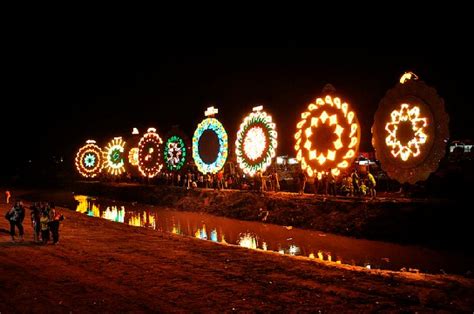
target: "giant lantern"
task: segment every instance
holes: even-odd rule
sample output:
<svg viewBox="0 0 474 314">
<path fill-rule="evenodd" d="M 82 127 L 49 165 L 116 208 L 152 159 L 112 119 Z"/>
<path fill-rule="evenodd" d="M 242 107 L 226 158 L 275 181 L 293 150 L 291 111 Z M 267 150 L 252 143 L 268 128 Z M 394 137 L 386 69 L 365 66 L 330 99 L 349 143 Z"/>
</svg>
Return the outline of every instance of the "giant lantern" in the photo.
<svg viewBox="0 0 474 314">
<path fill-rule="evenodd" d="M 133 128 L 132 131 L 132 135 L 129 139 L 128 161 L 133 168 L 137 167 L 139 163 L 138 158 L 138 143 L 140 139 L 139 136 L 139 131 L 137 128 Z"/>
<path fill-rule="evenodd" d="M 277 133 L 275 124 L 272 120 L 272 117 L 264 111 L 262 105 L 254 108 L 252 112 L 244 118 L 237 133 L 237 138 L 235 143 L 236 147 L 235 151 L 238 163 L 243 172 L 251 176 L 258 172 L 264 172 L 268 166 L 270 166 L 276 153 L 277 143 Z"/>
<path fill-rule="evenodd" d="M 185 166 L 189 159 L 191 151 L 191 147 L 189 143 L 189 138 L 175 125 L 170 132 L 165 136 L 163 148 L 163 155 L 164 161 L 166 166 L 169 171 L 179 171 Z"/>
<path fill-rule="evenodd" d="M 206 117 L 196 128 L 192 141 L 192 156 L 199 171 L 204 174 L 209 173 L 216 173 L 223 168 L 228 156 L 228 135 L 220 121 L 213 117 L 219 111 L 213 107 L 209 107 L 205 112 Z"/>
<path fill-rule="evenodd" d="M 155 177 L 161 170 L 163 166 L 162 162 L 161 153 L 161 146 L 163 142 L 161 138 L 157 133 L 155 128 L 149 128 L 145 134 L 143 135 L 138 144 L 138 168 L 140 172 L 144 177 L 151 178 Z"/>
<path fill-rule="evenodd" d="M 379 104 L 372 129 L 372 143 L 375 149 L 376 157 L 380 162 L 383 169 L 392 178 L 402 183 L 414 183 L 427 179 L 429 175 L 437 169 L 441 158 L 445 155 L 445 148 L 449 135 L 448 123 L 449 118 L 445 111 L 443 99 L 439 96 L 434 88 L 428 86 L 413 73 L 407 72 L 401 78 L 399 83 L 393 88 L 389 90 Z"/>
<path fill-rule="evenodd" d="M 360 140 L 360 126 L 356 114 L 352 109 L 349 103 L 342 98 L 336 95 L 334 87 L 329 84 L 324 87 L 322 97 L 317 98 L 314 103 L 309 104 L 306 111 L 301 114 L 301 120 L 297 123 L 296 132 L 294 136 L 296 142 L 294 147 L 297 155 L 296 158 L 301 164 L 301 168 L 307 173 L 309 177 L 319 176 L 331 169 L 333 175 L 337 176 L 343 171 L 351 165 L 357 154 Z"/>
<path fill-rule="evenodd" d="M 126 142 L 120 137 L 116 137 L 111 140 L 103 150 L 104 165 L 104 169 L 110 174 L 116 176 L 122 174 L 125 170 L 125 161 L 127 157 L 125 155 L 125 148 Z"/>
<path fill-rule="evenodd" d="M 102 151 L 99 146 L 97 146 L 95 140 L 87 140 L 85 145 L 80 148 L 76 155 L 75 162 L 76 168 L 79 173 L 84 177 L 89 178 L 93 178 L 97 176 L 101 172 L 103 165 Z"/>
</svg>

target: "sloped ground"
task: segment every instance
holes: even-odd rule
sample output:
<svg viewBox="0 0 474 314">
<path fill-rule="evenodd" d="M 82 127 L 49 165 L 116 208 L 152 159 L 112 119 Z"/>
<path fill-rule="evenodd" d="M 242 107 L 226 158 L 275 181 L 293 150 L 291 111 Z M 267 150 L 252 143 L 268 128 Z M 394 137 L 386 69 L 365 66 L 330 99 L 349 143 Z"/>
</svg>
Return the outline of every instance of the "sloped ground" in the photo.
<svg viewBox="0 0 474 314">
<path fill-rule="evenodd" d="M 474 280 L 461 277 L 373 271 L 341 265 L 333 265 L 304 258 L 288 257 L 167 234 L 90 217 L 66 210 L 62 210 L 66 218 L 61 227 L 61 244 L 42 246 L 31 243 L 31 226 L 25 220 L 26 240 L 21 243 L 10 243 L 7 222 L 3 216 L 8 207 L 0 205 L 0 312 L 147 312 L 206 311 L 218 312 L 235 310 L 240 311 L 311 311 L 324 310 L 333 312 L 362 311 L 423 311 L 442 310 L 453 312 L 474 310 Z"/>
</svg>

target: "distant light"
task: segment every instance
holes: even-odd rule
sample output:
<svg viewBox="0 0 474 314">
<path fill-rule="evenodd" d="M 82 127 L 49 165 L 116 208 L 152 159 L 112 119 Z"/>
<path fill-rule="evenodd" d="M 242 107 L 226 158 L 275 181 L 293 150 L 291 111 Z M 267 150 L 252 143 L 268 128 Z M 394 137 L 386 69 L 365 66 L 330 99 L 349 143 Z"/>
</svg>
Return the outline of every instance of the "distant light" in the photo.
<svg viewBox="0 0 474 314">
<path fill-rule="evenodd" d="M 282 157 L 276 157 L 276 163 L 280 165 L 283 164 L 284 164 L 284 158 Z"/>
<path fill-rule="evenodd" d="M 155 128 L 149 127 L 151 128 L 148 128 L 147 132 L 156 132 L 156 128 Z"/>
<path fill-rule="evenodd" d="M 252 111 L 259 112 L 257 111 L 262 111 L 263 110 L 263 106 L 255 106 L 257 107 L 253 107 Z"/>
<path fill-rule="evenodd" d="M 132 135 L 138 135 L 139 133 L 138 129 L 137 128 L 133 128 L 132 133 Z"/>
<path fill-rule="evenodd" d="M 88 140 L 87 139 L 86 144 L 94 144 L 97 142 L 94 140 Z"/>
<path fill-rule="evenodd" d="M 407 81 L 412 79 L 414 80 L 418 80 L 418 76 L 412 72 L 406 72 L 401 76 L 400 81 L 400 83 L 404 84 Z"/>
<path fill-rule="evenodd" d="M 208 116 L 212 116 L 218 113 L 218 109 L 213 107 L 214 106 L 211 106 L 206 109 L 205 113 L 204 113 L 206 117 Z"/>
<path fill-rule="evenodd" d="M 292 165 L 297 164 L 298 164 L 298 162 L 296 158 L 289 158 L 288 160 L 288 164 Z"/>
</svg>

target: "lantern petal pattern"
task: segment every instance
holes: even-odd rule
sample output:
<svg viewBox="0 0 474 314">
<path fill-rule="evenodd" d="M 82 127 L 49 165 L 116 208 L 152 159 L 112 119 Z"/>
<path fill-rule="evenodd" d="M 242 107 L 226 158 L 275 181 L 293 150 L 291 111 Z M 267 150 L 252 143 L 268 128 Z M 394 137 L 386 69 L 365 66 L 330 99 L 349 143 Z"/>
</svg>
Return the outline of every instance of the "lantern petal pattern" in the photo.
<svg viewBox="0 0 474 314">
<path fill-rule="evenodd" d="M 308 106 L 306 111 L 301 114 L 301 120 L 297 122 L 296 131 L 294 137 L 296 141 L 294 148 L 296 152 L 297 159 L 301 164 L 302 169 L 305 170 L 309 177 L 317 176 L 319 177 L 329 169 L 331 169 L 333 175 L 338 176 L 342 171 L 351 165 L 357 154 L 360 141 L 360 126 L 357 117 L 348 104 L 338 97 L 334 97 L 332 93 L 316 99 L 315 103 Z"/>
<path fill-rule="evenodd" d="M 376 157 L 380 162 L 383 170 L 392 178 L 402 183 L 409 183 L 413 184 L 427 179 L 429 175 L 437 169 L 441 159 L 445 154 L 446 143 L 449 137 L 449 131 L 448 127 L 449 119 L 444 107 L 444 101 L 437 93 L 435 89 L 428 86 L 413 73 L 405 73 L 395 87 L 389 90 L 381 101 L 374 118 L 374 123 L 372 127 L 372 143 L 375 149 Z"/>
<path fill-rule="evenodd" d="M 102 151 L 99 146 L 97 146 L 93 140 L 88 140 L 85 145 L 80 148 L 76 155 L 75 161 L 76 169 L 83 177 L 88 178 L 93 178 L 97 176 L 101 172 L 103 164 Z"/>
<path fill-rule="evenodd" d="M 271 163 L 276 154 L 277 142 L 277 135 L 276 126 L 271 117 L 260 107 L 255 107 L 253 112 L 246 116 L 240 126 L 235 144 L 236 150 L 237 161 L 243 172 L 251 176 L 259 171 L 264 172 Z"/>
<path fill-rule="evenodd" d="M 178 171 L 183 167 L 186 162 L 188 152 L 186 147 L 185 140 L 181 137 L 177 135 L 171 135 L 166 141 L 164 148 L 164 156 L 165 163 L 168 169 L 172 171 Z"/>
<path fill-rule="evenodd" d="M 115 176 L 122 174 L 125 170 L 125 148 L 126 142 L 120 137 L 116 137 L 111 140 L 103 150 L 104 166 L 108 173 Z"/>
</svg>

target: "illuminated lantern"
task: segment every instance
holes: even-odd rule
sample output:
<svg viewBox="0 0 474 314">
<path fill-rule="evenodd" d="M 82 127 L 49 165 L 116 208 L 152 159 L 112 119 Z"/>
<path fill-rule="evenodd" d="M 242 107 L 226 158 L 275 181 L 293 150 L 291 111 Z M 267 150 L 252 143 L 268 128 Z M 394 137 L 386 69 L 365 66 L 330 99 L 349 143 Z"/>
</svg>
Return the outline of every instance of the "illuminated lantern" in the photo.
<svg viewBox="0 0 474 314">
<path fill-rule="evenodd" d="M 160 136 L 156 133 L 156 129 L 150 127 L 147 132 L 143 135 L 138 144 L 138 168 L 141 174 L 146 177 L 151 178 L 155 177 L 161 170 L 163 166 L 161 159 L 161 146 L 163 142 Z"/>
<path fill-rule="evenodd" d="M 89 178 L 93 178 L 97 176 L 101 172 L 103 164 L 102 152 L 99 146 L 97 146 L 95 140 L 88 140 L 85 145 L 80 148 L 76 155 L 75 162 L 76 168 L 79 173 L 84 177 Z"/>
<path fill-rule="evenodd" d="M 129 163 L 133 166 L 138 166 L 139 163 L 138 158 L 138 154 L 139 150 L 138 147 L 134 147 L 130 149 L 128 156 Z"/>
<path fill-rule="evenodd" d="M 315 103 L 309 104 L 306 111 L 301 114 L 301 119 L 297 124 L 296 132 L 294 136 L 296 142 L 294 147 L 297 154 L 296 158 L 301 164 L 302 169 L 305 170 L 309 177 L 320 176 L 330 168 L 334 176 L 338 176 L 342 171 L 350 166 L 357 155 L 360 139 L 360 127 L 357 116 L 348 103 L 339 97 L 334 96 L 335 90 L 329 83 L 323 90 L 324 96 L 316 99 Z"/>
<path fill-rule="evenodd" d="M 187 163 L 189 159 L 191 152 L 191 147 L 189 139 L 184 132 L 181 131 L 178 126 L 173 126 L 171 130 L 168 132 L 164 138 L 163 152 L 163 156 L 165 164 L 168 170 L 173 171 L 178 171 L 182 169 Z"/>
<path fill-rule="evenodd" d="M 177 135 L 171 135 L 166 141 L 164 145 L 164 159 L 168 170 L 175 171 L 179 170 L 183 167 L 186 162 L 188 151 L 185 142 L 183 138 Z"/>
<path fill-rule="evenodd" d="M 211 107 L 206 110 L 205 114 L 208 118 L 199 123 L 194 133 L 192 141 L 192 156 L 199 171 L 204 174 L 209 173 L 216 173 L 223 168 L 224 165 L 228 156 L 228 136 L 222 124 L 217 119 L 213 117 L 218 111 L 215 107 Z"/>
<path fill-rule="evenodd" d="M 141 175 L 138 168 L 139 161 L 138 158 L 138 145 L 140 138 L 140 134 L 137 128 L 133 128 L 131 134 L 126 138 L 127 144 L 127 149 L 126 153 L 128 164 L 127 171 L 129 175 L 135 177 Z"/>
<path fill-rule="evenodd" d="M 449 136 L 448 122 L 449 118 L 445 111 L 443 99 L 439 97 L 435 89 L 428 86 L 413 73 L 407 72 L 401 78 L 399 83 L 393 88 L 388 91 L 380 103 L 374 119 L 374 124 L 372 128 L 372 143 L 375 149 L 376 157 L 381 163 L 382 168 L 392 178 L 402 183 L 414 183 L 427 179 L 429 175 L 437 169 L 440 160 L 445 154 L 445 146 Z"/>
<path fill-rule="evenodd" d="M 125 146 L 126 144 L 121 137 L 116 137 L 111 140 L 103 150 L 104 166 L 108 173 L 115 176 L 122 174 L 125 170 L 125 159 L 126 161 L 125 152 Z"/>
<path fill-rule="evenodd" d="M 253 108 L 252 113 L 245 117 L 237 133 L 236 146 L 236 150 L 237 161 L 241 169 L 247 174 L 252 176 L 259 171 L 264 172 L 268 166 L 270 166 L 276 153 L 277 143 L 277 133 L 275 124 L 272 120 L 272 117 L 262 110 L 262 106 Z"/>
</svg>

